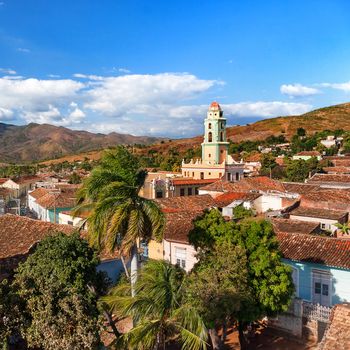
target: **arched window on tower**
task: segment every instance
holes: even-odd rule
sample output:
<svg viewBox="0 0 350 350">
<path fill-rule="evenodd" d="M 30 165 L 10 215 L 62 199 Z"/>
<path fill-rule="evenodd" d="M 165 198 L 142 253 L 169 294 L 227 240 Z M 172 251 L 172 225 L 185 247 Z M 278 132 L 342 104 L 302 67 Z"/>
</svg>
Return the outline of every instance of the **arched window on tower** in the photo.
<svg viewBox="0 0 350 350">
<path fill-rule="evenodd" d="M 223 136 L 223 132 L 220 132 L 220 141 L 223 142 L 224 140 Z"/>
<path fill-rule="evenodd" d="M 211 123 L 208 124 L 208 129 L 211 129 Z"/>
<path fill-rule="evenodd" d="M 209 132 L 208 135 L 208 142 L 212 142 L 212 132 Z"/>
</svg>

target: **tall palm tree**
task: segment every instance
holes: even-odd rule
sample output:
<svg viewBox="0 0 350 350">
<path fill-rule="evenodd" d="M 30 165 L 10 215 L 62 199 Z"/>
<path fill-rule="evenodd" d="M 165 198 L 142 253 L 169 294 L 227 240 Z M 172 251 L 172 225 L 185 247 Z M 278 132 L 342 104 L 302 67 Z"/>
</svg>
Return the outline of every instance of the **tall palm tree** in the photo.
<svg viewBox="0 0 350 350">
<path fill-rule="evenodd" d="M 142 240 L 148 241 L 154 236 L 158 241 L 162 239 L 163 230 L 165 219 L 157 204 L 153 201 L 139 196 L 139 192 L 145 182 L 146 172 L 140 169 L 137 159 L 123 147 L 119 146 L 114 150 L 109 150 L 103 155 L 100 165 L 92 170 L 91 174 L 84 182 L 82 187 L 78 193 L 78 204 L 74 211 L 74 216 L 88 211 L 89 215 L 87 220 L 90 243 L 98 248 L 106 247 L 111 251 L 118 251 L 122 258 L 126 255 L 131 255 L 131 284 L 135 284 L 138 266 L 137 255 L 137 243 Z"/>
<path fill-rule="evenodd" d="M 109 295 L 100 299 L 110 307 L 112 312 L 120 317 L 131 317 L 137 322 L 135 327 L 116 340 L 116 349 L 134 349 L 153 350 L 164 349 L 169 342 L 176 341 L 182 344 L 182 348 L 192 350 L 206 349 L 208 333 L 203 321 L 194 308 L 186 302 L 185 289 L 183 285 L 186 276 L 184 270 L 167 262 L 150 260 L 142 268 L 135 286 L 136 293 L 134 297 L 130 296 L 130 283 L 122 283 L 116 286 Z"/>
</svg>

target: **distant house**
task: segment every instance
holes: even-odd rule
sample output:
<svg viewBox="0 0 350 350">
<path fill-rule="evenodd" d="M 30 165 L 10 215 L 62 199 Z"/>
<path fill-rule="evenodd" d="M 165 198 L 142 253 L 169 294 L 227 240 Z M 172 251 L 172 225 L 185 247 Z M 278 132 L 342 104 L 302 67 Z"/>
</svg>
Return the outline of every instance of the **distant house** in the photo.
<svg viewBox="0 0 350 350">
<path fill-rule="evenodd" d="M 25 196 L 31 190 L 35 188 L 35 184 L 39 179 L 39 177 L 35 176 L 25 176 L 15 179 L 7 179 L 1 186 L 1 187 L 6 188 L 10 190 L 13 197 L 18 198 Z"/>
<path fill-rule="evenodd" d="M 329 137 L 328 135 L 326 139 L 320 141 L 321 144 L 327 148 L 337 147 L 338 148 L 340 147 L 343 141 L 343 138 L 341 137 L 336 138 L 334 135 L 330 135 Z"/>
<path fill-rule="evenodd" d="M 29 207 L 35 214 L 38 219 L 54 223 L 59 223 L 59 213 L 65 211 L 69 211 L 75 206 L 76 202 L 76 188 L 71 188 L 67 188 L 51 189 L 39 188 L 30 193 L 28 197 Z"/>
<path fill-rule="evenodd" d="M 317 185 L 324 188 L 331 188 L 346 189 L 350 189 L 350 174 L 329 174 L 315 173 L 311 178 L 306 180 L 307 183 Z"/>
<path fill-rule="evenodd" d="M 73 216 L 72 211 L 62 211 L 58 213 L 59 217 L 59 224 L 70 225 L 77 228 L 82 228 L 87 229 L 87 224 L 86 226 L 85 220 L 87 219 L 87 215 L 83 215 L 81 214 L 78 216 Z"/>
<path fill-rule="evenodd" d="M 350 301 L 350 241 L 336 238 L 313 235 L 309 234 L 277 232 L 276 234 L 285 263 L 291 267 L 293 271 L 293 279 L 296 292 L 296 296 L 306 301 L 326 306 L 332 306 L 341 303 Z"/>
<path fill-rule="evenodd" d="M 348 217 L 349 215 L 347 211 L 339 211 L 326 209 L 302 207 L 298 207 L 289 212 L 289 216 L 291 220 L 297 220 L 307 222 L 315 222 L 320 224 L 321 229 L 329 231 L 333 233 L 337 231 L 337 227 L 336 224 L 343 224 L 348 222 Z"/>
<path fill-rule="evenodd" d="M 62 232 L 66 234 L 72 234 L 77 229 L 68 225 L 59 225 L 32 219 L 25 217 L 7 214 L 0 217 L 0 281 L 4 278 L 8 278 L 13 274 L 19 263 L 25 261 L 29 254 L 34 251 L 37 243 L 49 236 L 58 232 Z M 123 268 L 122 264 L 118 257 L 118 253 L 110 253 L 105 250 L 100 253 L 101 262 L 98 269 L 106 272 L 111 279 L 115 281 L 117 276 L 119 276 Z M 81 232 L 81 236 L 85 238 L 87 232 Z"/>
<path fill-rule="evenodd" d="M 303 151 L 296 154 L 291 158 L 294 160 L 304 160 L 306 161 L 314 157 L 318 160 L 320 161 L 322 158 L 321 154 L 317 151 Z"/>
</svg>

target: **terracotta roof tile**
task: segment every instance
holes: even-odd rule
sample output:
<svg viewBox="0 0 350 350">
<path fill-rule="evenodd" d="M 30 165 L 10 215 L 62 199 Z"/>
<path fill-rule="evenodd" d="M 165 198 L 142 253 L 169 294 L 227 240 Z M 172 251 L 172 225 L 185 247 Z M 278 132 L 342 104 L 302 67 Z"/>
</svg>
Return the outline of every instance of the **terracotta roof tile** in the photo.
<svg viewBox="0 0 350 350">
<path fill-rule="evenodd" d="M 291 215 L 308 217 L 328 219 L 339 220 L 343 218 L 348 215 L 348 213 L 343 211 L 330 210 L 326 209 L 314 208 L 303 207 L 301 206 L 289 212 L 290 216 Z"/>
<path fill-rule="evenodd" d="M 324 264 L 331 267 L 350 269 L 350 241 L 346 239 L 342 239 L 297 233 L 289 233 L 277 232 L 276 235 L 280 244 L 280 249 L 284 257 L 284 258 L 297 261 Z"/>
<path fill-rule="evenodd" d="M 53 189 L 48 193 L 42 196 L 36 200 L 37 204 L 45 208 L 50 209 L 55 208 L 53 207 L 60 208 L 67 208 L 74 207 L 76 203 L 76 190 L 74 189 L 62 189 L 58 191 Z"/>
<path fill-rule="evenodd" d="M 155 200 L 159 205 L 161 209 L 165 212 L 170 212 L 193 211 L 202 211 L 205 209 L 216 206 L 215 200 L 209 195 L 196 195 L 194 196 L 185 196 L 166 198 L 157 199 Z"/>
<path fill-rule="evenodd" d="M 314 183 L 318 184 L 319 183 L 349 183 L 350 185 L 350 174 L 323 174 L 317 173 L 307 180 L 308 183 Z"/>
<path fill-rule="evenodd" d="M 319 345 L 319 350 L 330 350 L 341 349 L 343 350 L 350 349 L 350 304 L 348 303 L 334 305 L 331 315 L 331 321 L 325 333 L 321 343 Z"/>
<path fill-rule="evenodd" d="M 263 191 L 279 191 L 283 192 L 285 191 L 284 187 L 282 183 L 276 180 L 271 179 L 265 176 L 259 176 L 257 177 L 245 178 L 237 182 L 230 182 L 223 180 L 219 180 L 209 185 L 202 187 L 201 190 L 220 192 L 240 192 Z"/>
<path fill-rule="evenodd" d="M 275 233 L 293 233 L 306 234 L 317 233 L 319 230 L 319 223 L 294 220 L 286 219 L 278 219 L 276 218 L 271 221 L 273 225 Z"/>
<path fill-rule="evenodd" d="M 0 261 L 5 258 L 28 253 L 31 247 L 36 243 L 40 241 L 51 233 L 56 232 L 72 233 L 75 229 L 73 227 L 66 225 L 59 225 L 32 219 L 25 217 L 17 216 L 9 214 L 6 214 L 0 217 Z"/>
<path fill-rule="evenodd" d="M 324 167 L 323 169 L 326 173 L 331 174 L 350 174 L 350 167 L 348 166 L 336 166 L 332 167 Z"/>
<path fill-rule="evenodd" d="M 193 222 L 196 218 L 202 214 L 202 211 L 188 211 L 185 212 L 166 213 L 166 224 L 164 234 L 164 239 L 168 241 L 183 243 L 188 244 L 188 236 L 189 232 L 193 229 Z"/>
<path fill-rule="evenodd" d="M 12 179 L 12 180 L 18 184 L 33 183 L 37 182 L 38 181 L 42 179 L 38 176 L 23 176 L 18 178 Z"/>
<path fill-rule="evenodd" d="M 1 185 L 7 181 L 9 179 L 7 178 L 0 178 L 0 185 Z"/>
<path fill-rule="evenodd" d="M 234 201 L 236 200 L 247 201 L 252 201 L 260 197 L 262 195 L 259 193 L 229 192 L 227 192 L 215 198 L 215 201 L 219 207 L 224 207 L 230 204 Z"/>
<path fill-rule="evenodd" d="M 316 157 L 321 155 L 320 152 L 316 151 L 302 151 L 298 153 L 295 155 L 300 156 L 307 156 Z"/>
<path fill-rule="evenodd" d="M 175 179 L 171 180 L 172 184 L 176 186 L 179 185 L 197 185 L 202 186 L 206 184 L 210 184 L 218 180 L 219 179 L 196 179 L 186 178 L 183 178 L 179 179 Z"/>
<path fill-rule="evenodd" d="M 301 199 L 301 203 L 303 203 L 303 199 L 305 200 L 317 202 L 318 203 L 325 202 L 340 203 L 349 204 L 350 200 L 350 190 L 348 189 L 331 189 L 321 188 L 321 189 L 302 194 Z"/>
<path fill-rule="evenodd" d="M 283 182 L 283 186 L 284 186 L 286 192 L 301 194 L 309 193 L 310 192 L 317 190 L 321 187 L 320 186 L 315 184 L 301 183 Z"/>
<path fill-rule="evenodd" d="M 29 193 L 30 196 L 37 200 L 38 199 L 42 197 L 50 192 L 50 190 L 45 188 L 38 188 Z"/>
</svg>

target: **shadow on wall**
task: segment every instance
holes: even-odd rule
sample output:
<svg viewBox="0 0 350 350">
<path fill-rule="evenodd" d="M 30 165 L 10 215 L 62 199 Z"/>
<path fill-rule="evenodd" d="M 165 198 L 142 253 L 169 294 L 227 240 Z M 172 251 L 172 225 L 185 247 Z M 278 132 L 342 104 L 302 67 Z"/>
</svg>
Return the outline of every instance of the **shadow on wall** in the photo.
<svg viewBox="0 0 350 350">
<path fill-rule="evenodd" d="M 120 259 L 115 259 L 113 260 L 109 260 L 101 262 L 101 264 L 97 266 L 97 271 L 101 271 L 106 272 L 109 278 L 111 279 L 112 283 L 115 283 L 118 279 L 119 277 L 124 271 L 123 265 Z M 130 266 L 130 262 L 128 262 L 127 265 L 128 269 Z"/>
</svg>

